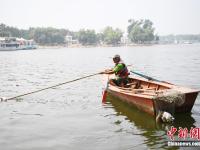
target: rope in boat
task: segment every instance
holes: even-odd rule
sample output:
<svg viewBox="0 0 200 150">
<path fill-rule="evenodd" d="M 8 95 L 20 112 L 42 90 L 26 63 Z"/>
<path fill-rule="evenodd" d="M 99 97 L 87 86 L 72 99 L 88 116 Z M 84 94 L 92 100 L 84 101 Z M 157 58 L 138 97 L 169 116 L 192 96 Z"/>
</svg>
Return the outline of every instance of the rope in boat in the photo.
<svg viewBox="0 0 200 150">
<path fill-rule="evenodd" d="M 99 74 L 101 73 L 96 73 L 94 74 L 93 74 L 85 76 L 75 79 L 61 83 L 51 86 L 41 89 L 33 91 L 23 94 L 9 98 L 0 98 L 1 101 L 4 101 L 13 100 L 17 98 L 21 97 L 35 93 L 49 89 L 57 87 L 65 84 L 77 81 L 83 79 L 88 78 Z"/>
</svg>

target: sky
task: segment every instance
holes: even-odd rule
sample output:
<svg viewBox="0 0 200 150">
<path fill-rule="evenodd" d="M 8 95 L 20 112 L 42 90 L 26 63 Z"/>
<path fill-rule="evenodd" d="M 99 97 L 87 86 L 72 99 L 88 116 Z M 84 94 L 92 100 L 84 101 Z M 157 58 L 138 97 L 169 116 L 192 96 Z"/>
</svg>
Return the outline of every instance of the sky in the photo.
<svg viewBox="0 0 200 150">
<path fill-rule="evenodd" d="M 200 0 L 0 0 L 0 23 L 3 23 L 9 26 L 17 27 L 21 29 L 27 29 L 30 27 L 48 27 L 63 28 L 68 29 L 73 31 L 77 31 L 81 29 L 93 29 L 97 32 L 101 32 L 106 26 L 111 26 L 114 28 L 119 28 L 125 32 L 127 28 L 129 19 L 133 19 L 137 20 L 142 19 L 150 19 L 153 23 L 154 28 L 155 26 L 155 31 L 158 35 L 179 34 L 200 34 Z"/>
</svg>

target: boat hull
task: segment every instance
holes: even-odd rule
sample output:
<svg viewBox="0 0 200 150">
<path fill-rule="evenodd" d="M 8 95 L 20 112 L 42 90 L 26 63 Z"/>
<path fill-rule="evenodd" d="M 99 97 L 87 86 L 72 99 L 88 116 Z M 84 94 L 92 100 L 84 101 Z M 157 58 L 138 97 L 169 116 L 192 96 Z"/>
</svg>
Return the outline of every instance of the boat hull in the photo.
<svg viewBox="0 0 200 150">
<path fill-rule="evenodd" d="M 155 110 L 154 103 L 152 99 L 145 98 L 143 97 L 139 97 L 131 95 L 128 95 L 124 93 L 120 93 L 115 91 L 113 91 L 109 89 L 108 88 L 108 93 L 115 97 L 119 98 L 121 100 L 133 105 L 138 108 L 138 109 L 147 113 L 153 116 L 155 116 Z"/>
<path fill-rule="evenodd" d="M 177 113 L 187 113 L 191 112 L 193 106 L 197 97 L 199 91 L 193 89 L 182 87 L 177 86 L 170 83 L 161 83 L 143 80 L 144 79 L 133 79 L 139 81 L 143 86 L 146 85 L 148 89 L 150 87 L 156 87 L 157 89 L 161 88 L 159 89 L 175 90 L 179 92 L 184 95 L 184 100 L 180 102 L 175 101 L 173 102 L 166 101 L 155 99 L 155 96 L 151 95 L 145 95 L 132 93 L 129 91 L 122 90 L 118 87 L 117 86 L 109 85 L 108 90 L 107 88 L 108 93 L 117 98 L 130 104 L 135 106 L 136 107 L 140 110 L 149 114 L 152 116 L 157 116 L 159 112 L 160 111 L 164 111 L 168 112 L 172 114 Z"/>
<path fill-rule="evenodd" d="M 175 110 L 176 113 L 187 113 L 191 112 L 192 109 L 196 99 L 198 95 L 198 92 L 193 92 L 195 93 L 189 93 L 185 94 L 185 101 L 182 105 L 178 106 L 180 105 L 176 105 Z"/>
</svg>

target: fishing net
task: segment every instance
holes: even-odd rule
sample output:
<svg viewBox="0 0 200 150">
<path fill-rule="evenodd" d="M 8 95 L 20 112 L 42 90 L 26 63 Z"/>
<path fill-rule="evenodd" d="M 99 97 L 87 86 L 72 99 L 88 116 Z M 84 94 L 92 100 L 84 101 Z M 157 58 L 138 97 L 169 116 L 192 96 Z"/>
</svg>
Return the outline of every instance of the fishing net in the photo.
<svg viewBox="0 0 200 150">
<path fill-rule="evenodd" d="M 175 112 L 175 107 L 177 106 L 181 106 L 185 101 L 185 94 L 182 93 L 178 91 L 174 90 L 170 90 L 172 89 L 168 90 L 165 90 L 157 93 L 157 95 L 153 97 L 154 101 L 157 114 L 160 111 L 165 111 L 171 113 L 173 116 Z"/>
<path fill-rule="evenodd" d="M 185 101 L 185 94 L 182 93 L 178 91 L 172 90 L 166 90 L 158 93 L 157 94 L 154 98 L 154 100 L 159 101 L 164 101 L 168 103 L 175 103 L 176 106 L 178 106 L 182 105 Z"/>
</svg>

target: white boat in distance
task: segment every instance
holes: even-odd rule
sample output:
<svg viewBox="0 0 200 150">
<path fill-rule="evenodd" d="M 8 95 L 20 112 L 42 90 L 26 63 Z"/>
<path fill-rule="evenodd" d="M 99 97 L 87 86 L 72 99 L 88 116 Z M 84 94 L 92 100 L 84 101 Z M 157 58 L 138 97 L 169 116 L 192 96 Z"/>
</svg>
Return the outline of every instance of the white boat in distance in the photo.
<svg viewBox="0 0 200 150">
<path fill-rule="evenodd" d="M 8 37 L 0 37 L 0 51 L 7 51 L 18 50 L 22 50 L 37 49 L 37 46 L 35 42 L 33 41 L 35 40 L 26 40 L 22 38 Z"/>
</svg>

